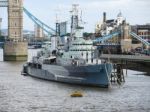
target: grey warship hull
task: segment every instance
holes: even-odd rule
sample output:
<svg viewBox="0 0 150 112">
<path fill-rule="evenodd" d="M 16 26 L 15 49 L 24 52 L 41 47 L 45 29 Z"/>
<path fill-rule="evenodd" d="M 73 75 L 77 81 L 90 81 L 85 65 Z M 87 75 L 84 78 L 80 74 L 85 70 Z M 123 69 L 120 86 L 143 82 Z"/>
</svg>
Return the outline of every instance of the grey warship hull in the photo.
<svg viewBox="0 0 150 112">
<path fill-rule="evenodd" d="M 78 66 L 68 66 L 50 65 L 45 64 L 39 65 L 31 63 L 29 64 L 27 64 L 24 68 L 24 73 L 26 73 L 28 75 L 38 78 L 48 80 L 61 82 L 73 84 L 89 85 L 94 86 L 108 87 L 109 85 L 109 79 L 112 69 L 112 65 L 108 63 L 94 65 Z"/>
</svg>

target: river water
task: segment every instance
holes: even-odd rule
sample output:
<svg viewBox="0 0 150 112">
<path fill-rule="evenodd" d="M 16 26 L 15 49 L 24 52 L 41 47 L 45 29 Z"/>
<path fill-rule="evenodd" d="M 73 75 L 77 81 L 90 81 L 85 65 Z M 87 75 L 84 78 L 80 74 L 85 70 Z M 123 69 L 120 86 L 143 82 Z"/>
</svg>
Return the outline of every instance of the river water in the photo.
<svg viewBox="0 0 150 112">
<path fill-rule="evenodd" d="M 96 87 L 91 87 L 75 85 L 63 84 L 61 83 L 42 80 L 30 77 L 31 76 L 24 76 L 20 75 L 21 73 L 22 66 L 24 62 L 3 62 L 3 53 L 1 48 L 0 51 L 0 112 L 150 112 L 150 76 L 146 76 L 139 72 L 133 71 L 128 70 L 128 75 L 125 77 L 126 81 L 123 85 L 119 86 L 120 85 L 111 85 L 111 87 L 107 89 Z M 80 91 L 83 93 L 83 97 L 79 98 L 70 98 L 70 94 L 75 91 Z M 34 55 L 36 55 L 36 50 L 29 50 L 29 58 Z"/>
</svg>

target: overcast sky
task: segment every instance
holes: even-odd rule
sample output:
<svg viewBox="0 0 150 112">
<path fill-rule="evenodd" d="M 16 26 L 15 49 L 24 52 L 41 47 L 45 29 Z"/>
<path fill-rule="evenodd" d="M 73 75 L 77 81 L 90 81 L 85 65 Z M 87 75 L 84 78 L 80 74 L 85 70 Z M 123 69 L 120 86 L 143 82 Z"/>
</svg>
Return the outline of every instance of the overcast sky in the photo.
<svg viewBox="0 0 150 112">
<path fill-rule="evenodd" d="M 56 13 L 59 13 L 60 17 L 58 17 L 62 20 L 67 20 L 67 22 L 70 18 L 70 14 L 69 11 L 71 10 L 72 4 L 79 4 L 80 8 L 81 10 L 82 8 L 83 16 L 83 20 L 86 22 L 85 27 L 85 31 L 88 31 L 93 32 L 95 27 L 95 25 L 98 21 L 102 20 L 102 15 L 104 11 L 107 13 L 107 19 L 115 19 L 120 10 L 121 11 L 123 15 L 130 24 L 143 24 L 150 23 L 150 0 L 24 0 L 24 7 L 30 11 L 31 13 L 44 22 L 52 27 L 55 27 Z M 2 28 L 7 28 L 7 12 L 6 8 L 0 8 L 0 17 L 4 18 L 3 19 Z M 24 29 L 34 30 L 32 29 L 34 29 L 33 25 L 34 26 L 33 22 L 24 14 Z"/>
</svg>

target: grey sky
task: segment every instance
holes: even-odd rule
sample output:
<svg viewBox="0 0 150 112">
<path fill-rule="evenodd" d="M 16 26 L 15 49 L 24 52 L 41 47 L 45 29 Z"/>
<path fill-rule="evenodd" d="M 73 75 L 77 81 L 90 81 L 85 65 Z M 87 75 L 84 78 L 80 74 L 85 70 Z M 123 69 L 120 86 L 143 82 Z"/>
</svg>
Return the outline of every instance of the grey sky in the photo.
<svg viewBox="0 0 150 112">
<path fill-rule="evenodd" d="M 57 11 L 57 13 L 59 12 L 60 17 L 58 17 L 62 20 L 69 20 L 70 15 L 69 13 L 72 4 L 79 4 L 83 12 L 83 20 L 88 23 L 85 26 L 85 31 L 94 31 L 95 24 L 102 19 L 102 13 L 105 11 L 107 14 L 107 19 L 109 19 L 116 18 L 116 17 L 119 12 L 120 9 L 123 15 L 130 24 L 141 24 L 150 23 L 150 0 L 52 0 L 24 0 L 24 7 L 25 7 L 32 13 L 37 17 L 52 27 L 56 26 L 55 25 L 55 16 Z M 34 25 L 32 21 L 25 15 L 24 16 L 24 29 L 28 29 L 32 30 L 34 29 L 33 27 Z M 0 8 L 0 17 L 4 18 L 2 26 L 4 28 L 8 27 L 7 26 L 7 21 L 6 17 L 7 13 L 6 12 L 6 8 Z"/>
</svg>

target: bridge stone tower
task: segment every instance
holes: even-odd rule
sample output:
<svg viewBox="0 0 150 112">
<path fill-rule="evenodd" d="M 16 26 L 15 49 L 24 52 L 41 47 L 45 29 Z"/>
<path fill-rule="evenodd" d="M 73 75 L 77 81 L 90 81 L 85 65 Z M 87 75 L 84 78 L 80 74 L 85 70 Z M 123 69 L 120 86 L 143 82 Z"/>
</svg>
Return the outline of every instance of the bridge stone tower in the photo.
<svg viewBox="0 0 150 112">
<path fill-rule="evenodd" d="M 22 35 L 23 25 L 23 11 L 22 9 L 23 5 L 22 0 L 8 0 L 8 30 L 9 28 L 8 33 L 10 39 L 22 39 L 23 35 L 22 37 L 23 33 Z"/>
<path fill-rule="evenodd" d="M 4 50 L 4 60 L 7 61 L 22 61 L 27 60 L 27 42 L 23 40 L 23 4 L 22 0 L 8 0 L 8 38 L 6 42 L 5 41 Z"/>
<path fill-rule="evenodd" d="M 120 41 L 121 45 L 121 48 L 122 52 L 130 52 L 132 47 L 132 39 L 130 37 L 130 25 L 125 23 L 125 21 L 121 26 L 121 43 Z"/>
<path fill-rule="evenodd" d="M 44 33 L 43 29 L 39 26 L 35 24 L 34 28 L 35 27 L 34 31 L 35 33 L 35 39 L 38 40 L 43 40 L 44 38 Z"/>
</svg>

